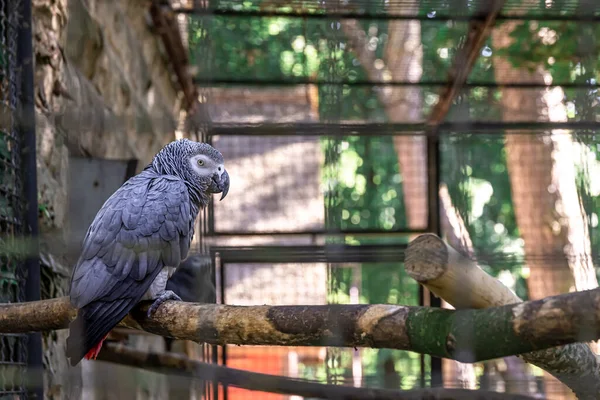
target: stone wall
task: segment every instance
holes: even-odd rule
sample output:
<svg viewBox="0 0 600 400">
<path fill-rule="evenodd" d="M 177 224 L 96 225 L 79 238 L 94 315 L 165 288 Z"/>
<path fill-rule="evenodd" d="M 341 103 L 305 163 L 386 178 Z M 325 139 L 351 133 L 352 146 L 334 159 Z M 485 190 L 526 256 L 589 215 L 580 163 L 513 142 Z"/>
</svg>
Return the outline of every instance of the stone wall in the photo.
<svg viewBox="0 0 600 400">
<path fill-rule="evenodd" d="M 35 85 L 37 148 L 37 168 L 41 214 L 43 296 L 54 297 L 67 294 L 71 265 L 63 249 L 68 236 L 69 156 L 82 156 L 109 159 L 137 159 L 140 171 L 163 145 L 174 139 L 181 106 L 181 94 L 159 36 L 154 32 L 149 14 L 150 2 L 142 0 L 120 1 L 85 0 L 33 0 L 33 26 L 35 61 Z M 107 386 L 93 377 L 103 376 L 102 366 L 85 365 L 82 378 L 82 367 L 72 368 L 68 366 L 64 346 L 68 332 L 64 330 L 44 335 L 45 394 L 48 399 L 62 399 L 115 397 L 97 386 Z M 145 378 L 132 374 L 142 385 L 131 385 L 119 380 L 120 396 L 151 398 L 164 394 L 164 384 L 154 376 Z M 162 338 L 135 338 L 138 347 L 159 349 L 164 344 Z"/>
</svg>

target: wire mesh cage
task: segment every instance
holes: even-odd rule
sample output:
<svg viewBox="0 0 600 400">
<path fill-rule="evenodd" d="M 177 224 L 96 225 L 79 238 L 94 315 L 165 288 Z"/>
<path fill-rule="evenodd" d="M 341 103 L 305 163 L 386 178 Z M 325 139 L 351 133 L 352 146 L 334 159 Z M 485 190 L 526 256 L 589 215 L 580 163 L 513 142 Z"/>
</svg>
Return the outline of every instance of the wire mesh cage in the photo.
<svg viewBox="0 0 600 400">
<path fill-rule="evenodd" d="M 497 1 L 390 0 L 378 1 L 183 0 L 176 2 L 152 2 L 150 14 L 163 18 L 159 36 L 175 14 L 189 55 L 196 90 L 182 97 L 199 97 L 187 119 L 181 118 L 176 134 L 211 143 L 223 153 L 233 184 L 225 202 L 212 202 L 199 218 L 193 251 L 216 285 L 216 295 L 201 301 L 245 305 L 390 304 L 440 306 L 442 302 L 423 289 L 403 268 L 406 245 L 420 233 L 430 232 L 462 242 L 462 251 L 525 300 L 597 286 L 598 267 L 600 187 L 595 182 L 600 172 L 598 126 L 598 81 L 600 4 L 590 1 L 505 1 L 496 13 Z M 203 346 L 191 352 L 196 359 L 302 380 L 369 388 L 412 389 L 441 386 L 547 395 L 563 390 L 513 357 L 469 366 L 404 351 L 380 349 L 344 349 L 325 345 L 316 347 L 271 347 Z M 24 263 L 11 249 L 14 239 L 25 235 L 21 131 L 18 124 L 20 67 L 17 58 L 18 1 L 0 1 L 0 302 L 24 301 Z M 25 396 L 24 380 L 28 348 L 26 335 L 1 335 L 0 340 L 0 396 Z M 202 398 L 286 398 L 290 396 L 250 392 L 205 381 L 191 385 L 180 393 L 202 392 Z M 451 216 L 464 225 L 453 232 Z"/>
<path fill-rule="evenodd" d="M 452 233 L 442 229 L 445 212 L 437 197 L 446 196 L 463 225 L 469 254 L 523 298 L 537 298 L 530 288 L 539 286 L 542 294 L 559 288 L 541 288 L 554 272 L 565 275 L 564 265 L 584 264 L 584 271 L 596 270 L 597 193 L 594 184 L 596 149 L 598 54 L 595 23 L 600 16 L 600 7 L 594 2 L 505 2 L 487 39 L 481 44 L 467 77 L 454 94 L 444 117 L 432 124 L 432 115 L 446 88 L 452 85 L 475 23 L 487 19 L 494 2 L 474 1 L 291 2 L 259 1 L 188 2 L 175 10 L 189 17 L 191 48 L 190 57 L 197 67 L 195 81 L 206 93 L 206 118 L 211 121 L 207 136 L 223 153 L 239 183 L 230 202 L 217 203 L 208 211 L 207 235 L 220 257 L 222 301 L 276 303 L 279 298 L 295 303 L 312 297 L 293 293 L 320 287 L 308 278 L 313 267 L 326 274 L 326 301 L 438 305 L 399 271 L 397 250 L 421 232 Z M 445 366 L 442 381 L 440 360 L 418 357 L 407 361 L 397 354 L 358 352 L 327 348 L 316 366 L 300 367 L 307 377 L 324 382 L 384 387 L 465 386 L 455 364 Z M 544 216 L 535 204 L 543 198 L 568 202 L 581 213 L 578 228 L 589 231 L 590 243 L 575 238 L 569 250 L 558 246 L 543 255 L 524 245 L 523 237 L 539 235 L 528 227 Z M 477 364 L 475 387 L 506 392 L 521 384 L 529 394 L 548 394 L 560 390 L 526 371 L 522 375 L 506 373 L 523 368 L 508 358 L 501 364 Z M 290 354 L 276 356 L 279 373 L 299 376 L 294 361 L 304 357 L 295 349 Z M 256 369 L 260 352 L 243 359 L 243 349 L 227 349 L 225 358 L 232 356 L 239 368 Z M 558 153 L 574 165 L 571 175 L 547 173 L 557 168 Z M 356 254 L 378 254 L 374 260 L 356 260 Z M 558 186 L 568 195 L 551 197 Z M 547 185 L 538 185 L 540 179 L 550 179 Z M 388 265 L 384 254 L 394 254 Z M 288 264 L 290 255 L 298 264 Z"/>
<path fill-rule="evenodd" d="M 0 302 L 5 303 L 19 302 L 24 300 L 24 285 L 26 274 L 22 258 L 18 251 L 18 242 L 25 230 L 23 218 L 24 205 L 21 159 L 21 139 L 18 119 L 19 105 L 20 70 L 17 59 L 18 32 L 19 26 L 19 1 L 1 1 L 0 6 L 0 192 L 0 247 Z M 25 376 L 27 361 L 27 335 L 5 334 L 0 336 L 0 396 L 22 396 L 26 395 Z"/>
<path fill-rule="evenodd" d="M 292 305 L 357 304 L 365 299 L 371 302 L 386 302 L 392 304 L 419 304 L 419 287 L 394 261 L 403 254 L 401 248 L 395 247 L 384 250 L 375 246 L 366 249 L 333 247 L 326 245 L 305 247 L 293 246 L 222 247 L 212 248 L 218 256 L 222 298 L 225 303 L 237 305 Z M 354 350 L 329 348 L 325 346 L 310 348 L 255 346 L 248 347 L 226 346 L 224 361 L 229 367 L 289 377 L 302 380 L 319 380 L 337 384 L 364 387 L 410 388 L 429 378 L 428 373 L 422 368 L 419 356 L 408 352 L 371 349 Z M 264 398 L 265 394 L 227 387 L 226 398 Z M 402 376 L 395 369 L 398 364 L 407 375 L 402 382 Z M 286 396 L 272 394 L 270 398 L 287 398 Z M 362 281 L 364 276 L 377 278 Z M 344 287 L 348 281 L 351 287 Z"/>
</svg>

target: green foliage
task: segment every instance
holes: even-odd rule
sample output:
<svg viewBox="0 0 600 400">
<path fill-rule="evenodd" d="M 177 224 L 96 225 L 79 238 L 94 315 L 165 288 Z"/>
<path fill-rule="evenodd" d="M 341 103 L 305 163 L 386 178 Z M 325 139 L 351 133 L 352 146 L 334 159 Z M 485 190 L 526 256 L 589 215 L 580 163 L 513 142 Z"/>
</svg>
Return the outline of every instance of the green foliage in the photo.
<svg viewBox="0 0 600 400">
<path fill-rule="evenodd" d="M 425 71 L 422 82 L 443 81 L 447 80 L 449 69 L 468 28 L 468 24 L 464 22 L 448 21 L 441 23 L 437 21 L 423 21 L 421 24 L 421 41 L 423 45 L 423 71 Z"/>
<path fill-rule="evenodd" d="M 193 46 L 203 41 L 203 34 L 218 33 L 218 37 L 209 38 L 212 44 L 210 51 L 212 55 L 210 73 L 214 78 L 231 79 L 242 77 L 251 76 L 256 79 L 280 79 L 292 76 L 308 76 L 307 59 L 314 56 L 314 44 L 306 42 L 302 20 L 286 18 L 239 18 L 233 19 L 216 16 L 210 18 L 210 27 L 208 33 L 193 28 L 207 22 L 200 19 L 192 19 L 191 51 L 193 59 L 202 64 L 206 49 L 201 46 Z"/>
<path fill-rule="evenodd" d="M 575 82 L 578 76 L 582 75 L 585 71 L 580 67 L 589 54 L 599 54 L 600 48 L 595 38 L 600 34 L 600 28 L 597 23 L 582 22 L 574 23 L 570 21 L 523 21 L 517 25 L 510 35 L 513 41 L 509 47 L 495 50 L 497 55 L 507 57 L 513 66 L 521 68 L 526 68 L 533 72 L 541 67 L 550 74 L 555 82 Z M 594 78 L 598 80 L 598 60 L 596 59 L 593 66 Z"/>
<path fill-rule="evenodd" d="M 391 230 L 395 228 L 407 226 L 404 211 L 402 189 L 402 179 L 399 173 L 397 157 L 390 137 L 346 137 L 339 143 L 328 144 L 336 147 L 339 154 L 336 165 L 337 175 L 335 176 L 336 192 L 329 211 L 333 216 L 332 225 L 341 229 L 376 229 Z"/>
<path fill-rule="evenodd" d="M 43 217 L 47 219 L 51 219 L 52 217 L 49 208 L 48 204 L 40 202 L 39 204 L 38 202 L 38 212 L 39 216 Z"/>
</svg>

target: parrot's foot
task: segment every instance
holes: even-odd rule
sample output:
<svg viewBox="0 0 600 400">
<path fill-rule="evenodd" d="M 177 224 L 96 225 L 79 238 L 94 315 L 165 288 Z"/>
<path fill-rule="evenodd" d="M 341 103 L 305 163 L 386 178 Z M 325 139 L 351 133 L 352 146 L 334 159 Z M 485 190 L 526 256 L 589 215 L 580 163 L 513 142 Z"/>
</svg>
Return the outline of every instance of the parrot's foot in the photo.
<svg viewBox="0 0 600 400">
<path fill-rule="evenodd" d="M 155 299 L 153 303 L 150 307 L 147 312 L 147 316 L 150 317 L 158 308 L 161 305 L 166 301 L 171 300 L 182 301 L 182 299 L 176 294 L 173 291 L 169 290 L 165 290 L 161 292 L 160 292 L 159 296 Z"/>
</svg>

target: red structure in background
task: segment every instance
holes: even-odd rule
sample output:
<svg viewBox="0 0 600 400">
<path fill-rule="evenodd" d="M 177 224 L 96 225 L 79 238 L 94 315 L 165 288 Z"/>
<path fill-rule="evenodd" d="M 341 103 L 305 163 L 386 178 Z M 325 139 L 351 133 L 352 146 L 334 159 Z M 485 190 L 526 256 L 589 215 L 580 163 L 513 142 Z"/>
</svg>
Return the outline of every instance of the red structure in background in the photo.
<svg viewBox="0 0 600 400">
<path fill-rule="evenodd" d="M 324 348 L 298 348 L 251 346 L 237 347 L 227 346 L 227 367 L 280 376 L 297 377 L 298 367 L 299 361 L 303 364 L 312 366 L 323 365 L 324 359 Z M 227 400 L 289 400 L 292 396 L 246 390 L 234 387 L 228 387 Z M 290 354 L 295 352 L 297 355 L 297 362 L 290 361 Z M 219 389 L 219 399 L 224 399 L 223 390 Z"/>
</svg>

